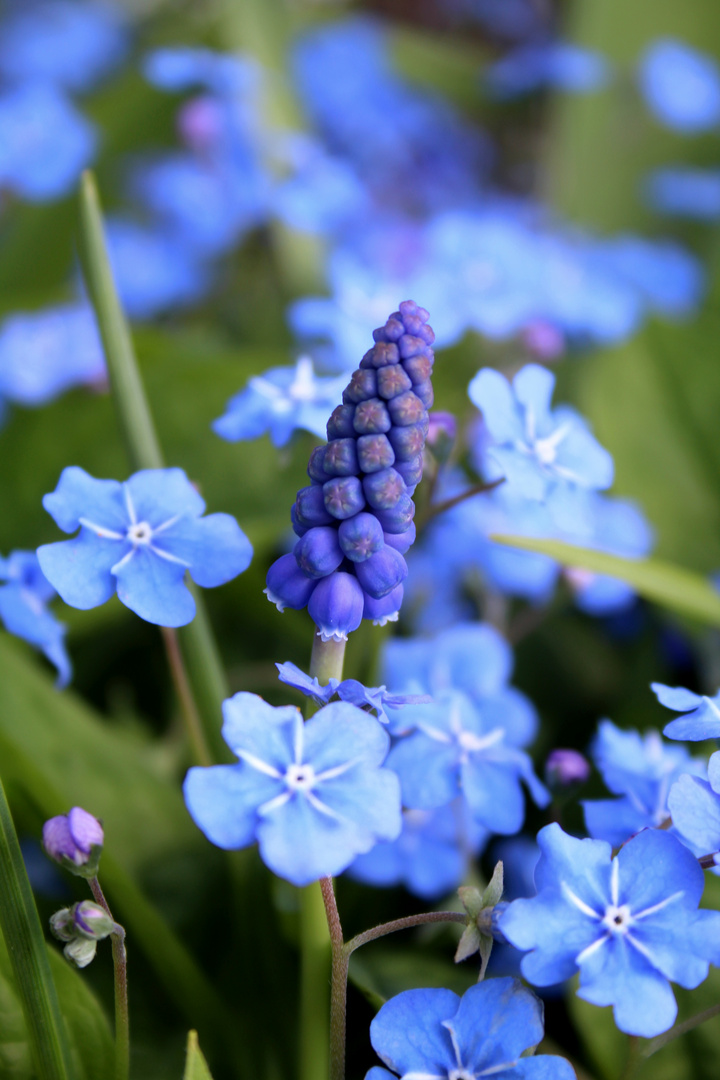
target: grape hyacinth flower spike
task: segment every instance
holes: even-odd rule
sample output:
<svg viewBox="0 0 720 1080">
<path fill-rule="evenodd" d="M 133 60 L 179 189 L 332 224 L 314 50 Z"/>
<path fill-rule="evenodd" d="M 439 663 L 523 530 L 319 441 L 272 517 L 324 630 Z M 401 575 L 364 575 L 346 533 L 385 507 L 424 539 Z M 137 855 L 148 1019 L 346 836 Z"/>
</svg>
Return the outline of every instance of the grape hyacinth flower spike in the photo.
<svg viewBox="0 0 720 1080">
<path fill-rule="evenodd" d="M 313 451 L 308 468 L 311 484 L 299 491 L 291 515 L 294 530 L 299 538 L 293 552 L 278 559 L 268 571 L 266 594 L 282 610 L 308 608 L 322 641 L 344 641 L 365 617 L 378 626 L 397 619 L 408 569 L 403 556 L 415 539 L 413 493 L 422 476 L 423 449 L 429 426 L 428 411 L 434 401 L 431 380 L 434 333 L 427 323 L 428 313 L 412 301 L 405 301 L 374 334 L 375 345 L 366 353 L 343 394 L 343 402 L 333 411 L 327 426 L 328 444 Z"/>
</svg>

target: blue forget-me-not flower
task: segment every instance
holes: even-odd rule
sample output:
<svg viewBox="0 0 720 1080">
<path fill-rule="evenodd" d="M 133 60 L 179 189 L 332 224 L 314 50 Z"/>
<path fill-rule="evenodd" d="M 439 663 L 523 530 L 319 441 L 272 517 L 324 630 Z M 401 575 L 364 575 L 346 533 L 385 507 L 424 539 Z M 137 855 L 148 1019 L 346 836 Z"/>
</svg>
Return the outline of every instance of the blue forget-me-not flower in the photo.
<svg viewBox="0 0 720 1080">
<path fill-rule="evenodd" d="M 669 722 L 663 730 L 663 734 L 672 739 L 692 741 L 703 741 L 710 738 L 720 738 L 720 691 L 713 697 L 698 694 L 681 687 L 672 687 L 659 683 L 652 683 L 651 687 L 660 703 L 667 708 L 685 714 Z"/>
<path fill-rule="evenodd" d="M 536 986 L 550 986 L 580 972 L 579 996 L 598 1006 L 613 1005 L 616 1026 L 629 1034 L 652 1037 L 670 1028 L 678 1011 L 669 980 L 691 990 L 706 979 L 710 963 L 720 964 L 720 912 L 697 909 L 704 888 L 704 874 L 697 860 L 679 840 L 663 831 L 645 829 L 630 840 L 613 859 L 609 842 L 569 837 L 556 823 L 543 828 L 537 836 L 542 852 L 535 874 L 538 896 L 514 901 L 500 919 L 500 930 L 514 946 L 529 951 L 520 964 L 523 975 Z"/>
<path fill-rule="evenodd" d="M 720 219 L 720 169 L 708 169 L 686 166 L 676 166 L 652 170 L 643 185 L 646 198 L 652 209 L 659 213 L 703 221 L 715 221 Z"/>
<path fill-rule="evenodd" d="M 716 752 L 710 758 L 707 769 L 707 780 L 698 775 L 681 775 L 669 790 L 668 807 L 671 814 L 674 826 L 682 838 L 688 841 L 692 848 L 704 854 L 720 853 L 720 752 Z"/>
<path fill-rule="evenodd" d="M 642 92 L 649 107 L 659 120 L 669 127 L 688 134 L 699 133 L 720 124 L 720 69 L 714 59 L 695 50 L 683 42 L 675 39 L 659 39 L 646 49 L 639 66 L 639 79 Z"/>
<path fill-rule="evenodd" d="M 78 466 L 64 468 L 56 490 L 42 499 L 45 508 L 64 532 L 81 531 L 72 539 L 42 546 L 37 553 L 43 573 L 69 605 L 85 610 L 105 603 L 116 591 L 121 602 L 149 622 L 172 627 L 188 624 L 195 615 L 195 603 L 183 580 L 187 570 L 197 585 L 208 587 L 222 585 L 246 569 L 252 557 L 252 547 L 234 518 L 221 512 L 203 517 L 205 502 L 180 468 L 141 470 L 125 482 L 95 479 Z"/>
<path fill-rule="evenodd" d="M 523 1056 L 524 1052 L 536 1046 L 543 1038 L 543 1007 L 539 999 L 516 978 L 499 978 L 484 981 L 470 988 L 461 998 L 452 991 L 440 988 L 407 990 L 392 998 L 383 1005 L 369 1027 L 372 1046 L 388 1068 L 374 1067 L 366 1075 L 366 1080 L 395 1080 L 395 1076 L 427 1080 L 476 1080 L 490 1076 L 515 1080 L 574 1080 L 574 1070 L 565 1059 L 554 1056 Z"/>
<path fill-rule="evenodd" d="M 368 851 L 377 840 L 393 840 L 401 829 L 399 784 L 395 773 L 383 766 L 389 743 L 387 732 L 372 716 L 343 701 L 328 704 L 305 723 L 295 706 L 274 708 L 256 695 L 240 692 L 223 704 L 223 737 L 241 763 L 190 769 L 184 784 L 185 799 L 192 818 L 213 844 L 228 849 L 242 848 L 258 840 L 262 859 L 273 872 L 299 886 L 343 871 L 359 853 Z"/>
<path fill-rule="evenodd" d="M 40 650 L 57 669 L 57 686 L 62 689 L 70 681 L 72 670 L 64 642 L 66 628 L 47 608 L 47 603 L 56 596 L 56 592 L 41 570 L 36 553 L 28 551 L 14 551 L 6 559 L 0 558 L 0 619 L 8 632 L 23 639 Z"/>
</svg>

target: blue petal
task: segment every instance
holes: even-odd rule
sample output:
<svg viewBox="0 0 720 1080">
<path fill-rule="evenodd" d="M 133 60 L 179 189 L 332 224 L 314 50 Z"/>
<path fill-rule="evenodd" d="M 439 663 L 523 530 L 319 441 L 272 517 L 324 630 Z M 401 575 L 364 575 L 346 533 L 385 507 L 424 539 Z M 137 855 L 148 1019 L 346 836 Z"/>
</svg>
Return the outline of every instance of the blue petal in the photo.
<svg viewBox="0 0 720 1080">
<path fill-rule="evenodd" d="M 99 538 L 84 527 L 79 536 L 73 539 L 42 546 L 38 549 L 37 554 L 42 571 L 65 602 L 71 606 L 85 610 L 104 604 L 115 593 L 116 585 L 111 569 L 130 547 L 125 542 Z"/>
<path fill-rule="evenodd" d="M 707 854 L 720 850 L 720 798 L 706 781 L 686 774 L 680 777 L 670 790 L 668 798 L 668 808 L 678 832 L 700 850 Z"/>
<path fill-rule="evenodd" d="M 294 739 L 298 724 L 303 722 L 296 706 L 273 707 L 257 695 L 245 692 L 240 692 L 223 702 L 223 721 L 222 734 L 225 741 L 232 751 L 239 756 L 241 751 L 245 751 L 283 774 L 294 759 Z"/>
<path fill-rule="evenodd" d="M 374 1066 L 366 1073 L 365 1080 L 397 1080 L 396 1075 L 383 1068 L 378 1066 Z"/>
<path fill-rule="evenodd" d="M 523 747 L 534 739 L 539 725 L 539 720 L 535 707 L 525 694 L 513 687 L 505 686 L 494 695 L 479 702 L 481 712 L 487 731 L 501 726 L 505 732 L 503 742 L 510 747 Z"/>
<path fill-rule="evenodd" d="M 275 663 L 280 681 L 300 691 L 304 694 L 312 697 L 322 704 L 327 704 L 334 695 L 338 683 L 338 679 L 330 679 L 327 686 L 322 687 L 316 677 L 312 679 L 291 662 Z"/>
<path fill-rule="evenodd" d="M 416 989 L 403 992 L 387 1001 L 370 1024 L 370 1037 L 373 1047 L 384 1062 L 398 1074 L 415 1073 L 445 1076 L 458 1066 L 450 1036 L 443 1023 L 454 1016 L 460 1003 L 459 997 L 448 989 Z"/>
<path fill-rule="evenodd" d="M 707 768 L 707 776 L 712 788 L 716 793 L 720 792 L 720 751 L 712 754 L 709 760 Z"/>
<path fill-rule="evenodd" d="M 584 487 L 600 491 L 611 486 L 614 474 L 614 463 L 611 455 L 591 434 L 582 424 L 576 423 L 559 446 L 556 459 L 553 467 L 563 478 L 572 480 Z"/>
<path fill-rule="evenodd" d="M 361 763 L 365 766 L 379 767 L 387 757 L 389 738 L 385 729 L 376 719 L 354 706 L 344 702 L 332 702 L 316 713 L 305 725 L 305 743 L 304 760 L 312 764 L 317 773 L 350 762 Z"/>
<path fill-rule="evenodd" d="M 499 920 L 499 928 L 511 944 L 524 951 L 534 950 L 522 959 L 521 968 L 524 976 L 535 985 L 546 986 L 560 982 L 572 976 L 577 969 L 576 957 L 604 933 L 599 922 L 586 915 L 568 900 L 558 895 L 557 890 L 548 890 L 531 899 L 520 899 L 512 902 Z"/>
<path fill-rule="evenodd" d="M 548 488 L 548 478 L 536 459 L 511 447 L 491 447 L 487 453 L 498 463 L 508 484 L 516 495 L 529 499 L 540 501 L 544 499 Z"/>
<path fill-rule="evenodd" d="M 618 847 L 625 843 L 629 838 L 641 829 L 655 824 L 652 816 L 642 811 L 629 797 L 613 799 L 580 801 L 584 812 L 586 828 L 590 836 L 594 839 L 607 841 L 614 847 Z"/>
<path fill-rule="evenodd" d="M 57 679 L 55 685 L 58 690 L 66 687 L 69 683 L 72 677 L 72 666 L 64 644 L 63 637 L 50 642 L 42 647 L 42 652 L 46 657 L 55 667 L 57 671 Z"/>
<path fill-rule="evenodd" d="M 79 519 L 84 517 L 103 527 L 125 534 L 129 522 L 121 484 L 114 480 L 98 480 L 79 467 L 71 466 L 64 469 L 54 492 L 44 496 L 43 505 L 64 532 L 74 532 L 80 525 Z"/>
<path fill-rule="evenodd" d="M 202 587 L 216 587 L 229 581 L 245 570 L 250 563 L 253 552 L 251 544 L 234 518 L 225 513 L 215 513 L 199 519 L 183 517 L 175 524 L 153 538 L 153 546 L 168 552 L 187 563 L 193 580 Z"/>
<path fill-rule="evenodd" d="M 468 389 L 469 398 L 475 406 L 482 411 L 485 423 L 493 438 L 499 443 L 515 442 L 525 437 L 520 414 L 511 387 L 506 378 L 494 369 L 484 367 L 473 378 Z"/>
<path fill-rule="evenodd" d="M 514 769 L 502 763 L 488 761 L 479 755 L 470 755 L 469 760 L 461 765 L 461 778 L 462 790 L 472 817 L 492 831 L 504 835 L 517 833 L 522 826 L 525 815 L 525 800 L 518 777 Z"/>
<path fill-rule="evenodd" d="M 461 690 L 473 697 L 488 697 L 500 692 L 510 677 L 513 665 L 512 650 L 497 630 L 489 624 L 477 624 L 463 623 L 444 632 L 428 645 L 432 665 L 433 693 L 446 688 Z"/>
<path fill-rule="evenodd" d="M 626 1033 L 650 1038 L 663 1032 L 672 1026 L 677 1014 L 677 1006 L 668 981 L 652 967 L 639 953 L 620 938 L 616 937 L 607 942 L 587 958 L 581 967 L 579 997 L 599 1006 L 614 1005 L 614 1017 L 617 1027 Z"/>
<path fill-rule="evenodd" d="M 539 1055 L 521 1059 L 514 1067 L 512 1080 L 576 1080 L 575 1070 L 567 1060 L 554 1055 Z"/>
<path fill-rule="evenodd" d="M 656 695 L 659 702 L 667 708 L 677 711 L 685 712 L 696 708 L 703 703 L 703 697 L 681 687 L 671 687 L 657 682 L 650 685 Z"/>
<path fill-rule="evenodd" d="M 576 838 L 565 833 L 556 822 L 540 830 L 536 838 L 542 854 L 535 871 L 535 883 L 538 891 L 548 887 L 558 888 L 559 882 L 564 881 L 585 904 L 597 911 L 604 910 L 610 898 L 609 890 L 611 849 L 609 844 L 602 841 Z"/>
<path fill-rule="evenodd" d="M 457 761 L 457 748 L 431 739 L 423 734 L 419 733 L 402 738 L 391 750 L 387 760 L 388 767 L 396 771 L 400 778 L 404 806 L 419 809 L 433 809 L 451 802 L 459 793 L 459 771 Z"/>
<path fill-rule="evenodd" d="M 398 838 L 402 825 L 400 794 L 399 778 L 389 769 L 377 769 L 355 768 L 333 780 L 321 782 L 315 787 L 315 794 L 325 805 L 345 819 L 351 821 L 362 831 L 367 832 L 367 841 L 357 847 L 357 853 L 368 850 L 378 840 L 391 841 Z"/>
<path fill-rule="evenodd" d="M 176 627 L 188 624 L 195 616 L 195 602 L 184 582 L 185 567 L 163 558 L 144 547 L 137 547 L 128 562 L 116 569 L 114 575 L 117 582 L 117 594 L 122 603 L 148 622 L 167 627 Z"/>
<path fill-rule="evenodd" d="M 709 967 L 708 958 L 698 954 L 699 935 L 695 929 L 696 913 L 691 914 L 674 904 L 669 904 L 666 909 L 638 921 L 631 927 L 631 936 L 646 953 L 646 957 L 662 975 L 688 989 L 694 989 L 707 978 Z M 720 912 L 714 912 L 716 925 L 702 925 L 702 934 L 710 933 L 715 950 L 719 943 L 717 922 L 720 918 Z M 701 954 L 707 950 L 700 948 Z"/>
<path fill-rule="evenodd" d="M 680 889 L 684 892 L 679 906 L 696 908 L 702 896 L 704 885 L 704 873 L 693 854 L 677 839 L 665 831 L 645 829 L 630 840 L 616 856 L 619 866 L 619 904 L 629 904 L 634 912 L 646 909 L 664 901 L 668 896 Z"/>
<path fill-rule="evenodd" d="M 222 765 L 205 768 L 195 767 L 190 769 L 184 782 L 183 791 L 188 811 L 195 822 L 213 844 L 226 849 L 237 849 L 248 845 L 254 842 L 258 807 L 280 793 L 285 785 L 246 765 Z"/>
<path fill-rule="evenodd" d="M 205 511 L 205 503 L 182 469 L 178 468 L 141 470 L 133 475 L 125 485 L 130 496 L 139 522 L 145 521 L 155 528 L 177 515 L 186 515 L 190 517 L 198 517 Z"/>
<path fill-rule="evenodd" d="M 524 366 L 513 379 L 513 389 L 518 401 L 523 405 L 525 409 L 532 413 L 536 430 L 541 429 L 550 421 L 550 405 L 555 384 L 555 377 L 548 369 L 533 363 Z"/>
<path fill-rule="evenodd" d="M 527 1049 L 538 1044 L 543 1036 L 542 1004 L 534 994 L 523 986 L 519 979 L 507 978 L 495 978 L 472 987 L 463 995 L 456 1016 L 444 1023 L 445 1028 L 454 1033 L 463 1064 L 468 1070 L 478 1075 L 494 1066 L 513 1062 Z"/>
</svg>

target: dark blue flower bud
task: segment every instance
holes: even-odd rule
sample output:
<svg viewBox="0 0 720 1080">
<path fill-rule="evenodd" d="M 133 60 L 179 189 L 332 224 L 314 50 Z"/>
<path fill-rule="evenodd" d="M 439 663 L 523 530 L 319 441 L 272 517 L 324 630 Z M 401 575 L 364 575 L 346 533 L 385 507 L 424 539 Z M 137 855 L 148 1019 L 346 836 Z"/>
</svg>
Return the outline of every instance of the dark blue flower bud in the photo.
<svg viewBox="0 0 720 1080">
<path fill-rule="evenodd" d="M 403 597 L 403 585 L 398 585 L 382 598 L 377 599 L 364 593 L 365 600 L 363 614 L 363 619 L 372 620 L 374 625 L 383 626 L 387 623 L 397 621 Z"/>
<path fill-rule="evenodd" d="M 367 475 L 363 481 L 363 488 L 365 496 L 369 505 L 378 510 L 390 510 L 396 505 L 401 495 L 406 493 L 406 486 L 400 474 L 393 468 L 389 468 Z"/>
<path fill-rule="evenodd" d="M 421 383 L 415 384 L 413 388 L 413 392 L 420 400 L 426 409 L 430 409 L 434 402 L 434 390 L 431 382 L 429 379 Z"/>
<path fill-rule="evenodd" d="M 346 640 L 349 633 L 356 630 L 362 620 L 364 605 L 364 596 L 363 591 L 356 577 L 349 573 L 337 571 L 316 583 L 308 607 L 308 612 L 318 628 L 318 632 L 322 640 Z"/>
<path fill-rule="evenodd" d="M 332 524 L 332 516 L 325 507 L 324 498 L 324 486 L 314 484 L 300 490 L 297 495 L 295 504 L 296 518 L 299 524 L 309 527 Z"/>
<path fill-rule="evenodd" d="M 421 337 L 416 337 L 410 334 L 406 334 L 398 340 L 398 349 L 402 360 L 406 361 L 418 356 L 427 356 L 428 352 L 428 347 Z"/>
<path fill-rule="evenodd" d="M 411 381 L 413 385 L 425 382 L 431 377 L 433 367 L 433 363 L 431 358 L 423 354 L 420 354 L 408 359 L 403 362 L 403 367 Z"/>
<path fill-rule="evenodd" d="M 357 435 L 377 433 L 385 433 L 390 430 L 392 423 L 386 404 L 378 398 L 373 398 L 362 402 L 356 406 L 354 420 L 354 428 Z"/>
<path fill-rule="evenodd" d="M 291 508 L 291 522 L 293 530 L 297 536 L 302 537 L 307 532 L 310 527 L 300 523 L 297 517 L 297 508 L 295 503 Z"/>
<path fill-rule="evenodd" d="M 387 407 L 394 425 L 403 426 L 409 426 L 421 421 L 426 411 L 422 401 L 413 391 L 410 390 L 387 402 Z"/>
<path fill-rule="evenodd" d="M 411 521 L 407 528 L 403 532 L 397 533 L 384 532 L 384 538 L 385 544 L 391 546 L 401 554 L 405 554 L 413 544 L 416 538 L 416 525 Z"/>
<path fill-rule="evenodd" d="M 365 561 L 355 564 L 355 572 L 364 592 L 373 598 L 378 599 L 386 595 L 407 577 L 407 565 L 402 555 L 393 548 L 386 546 Z"/>
<path fill-rule="evenodd" d="M 382 528 L 377 518 L 371 513 L 362 512 L 341 523 L 338 532 L 339 545 L 346 557 L 354 562 L 363 561 L 382 549 L 384 545 L 384 537 Z"/>
<path fill-rule="evenodd" d="M 405 326 L 401 320 L 399 311 L 390 316 L 385 325 L 373 331 L 373 338 L 375 342 L 397 342 L 405 333 Z"/>
<path fill-rule="evenodd" d="M 400 462 L 395 465 L 395 469 L 402 477 L 408 489 L 408 493 L 411 494 L 410 489 L 415 487 L 419 483 L 422 478 L 423 472 L 423 455 L 419 454 L 416 458 L 404 462 Z"/>
<path fill-rule="evenodd" d="M 417 424 L 407 427 L 392 428 L 387 435 L 395 454 L 396 461 L 408 461 L 416 458 L 422 451 L 425 439 L 425 434 L 422 424 Z"/>
<path fill-rule="evenodd" d="M 321 484 L 327 481 L 334 474 L 328 474 L 325 470 L 324 465 L 325 449 L 324 445 L 316 448 L 312 451 L 307 468 L 307 473 L 311 480 Z"/>
<path fill-rule="evenodd" d="M 327 482 L 323 487 L 324 504 L 328 512 L 334 519 L 343 520 L 353 516 L 364 508 L 365 502 L 361 481 L 357 477 L 350 476 L 335 478 Z"/>
<path fill-rule="evenodd" d="M 391 510 L 376 510 L 376 515 L 385 533 L 399 534 L 404 532 L 410 525 L 414 517 L 415 507 L 409 495 L 405 494 L 400 496 L 396 505 Z"/>
<path fill-rule="evenodd" d="M 309 578 L 301 571 L 293 554 L 286 554 L 277 559 L 268 570 L 265 593 L 270 601 L 275 604 L 281 613 L 286 607 L 297 610 L 306 606 L 316 585 L 315 581 Z"/>
<path fill-rule="evenodd" d="M 340 565 L 344 557 L 338 541 L 338 532 L 336 528 L 331 526 L 324 526 L 311 529 L 296 544 L 293 553 L 299 567 L 309 578 L 316 579 L 324 577 L 336 570 Z"/>
<path fill-rule="evenodd" d="M 332 413 L 327 425 L 327 436 L 328 440 L 339 438 L 352 437 L 356 435 L 353 423 L 355 409 L 353 405 L 346 404 L 337 406 Z"/>
<path fill-rule="evenodd" d="M 330 441 L 325 449 L 324 462 L 325 471 L 331 476 L 347 476 L 356 475 L 359 471 L 356 443 L 355 438 L 343 438 Z"/>
<path fill-rule="evenodd" d="M 358 369 L 353 374 L 349 384 L 342 394 L 343 405 L 356 404 L 360 402 L 377 396 L 377 378 L 374 369 Z"/>
<path fill-rule="evenodd" d="M 429 317 L 427 310 L 419 306 L 413 301 L 403 301 L 399 306 L 399 312 L 407 332 L 414 335 L 418 335 L 419 331 L 424 330 L 424 325 Z"/>
<path fill-rule="evenodd" d="M 393 342 L 377 342 L 370 352 L 371 360 L 373 367 L 377 369 L 392 365 L 398 364 L 400 359 L 398 348 Z"/>
<path fill-rule="evenodd" d="M 411 389 L 413 384 L 401 364 L 380 369 L 377 374 L 377 391 L 379 396 L 387 400 L 395 397 Z"/>
<path fill-rule="evenodd" d="M 359 467 L 364 473 L 372 473 L 393 465 L 395 461 L 395 454 L 389 441 L 385 434 L 376 434 L 360 436 L 357 440 L 357 452 Z"/>
</svg>

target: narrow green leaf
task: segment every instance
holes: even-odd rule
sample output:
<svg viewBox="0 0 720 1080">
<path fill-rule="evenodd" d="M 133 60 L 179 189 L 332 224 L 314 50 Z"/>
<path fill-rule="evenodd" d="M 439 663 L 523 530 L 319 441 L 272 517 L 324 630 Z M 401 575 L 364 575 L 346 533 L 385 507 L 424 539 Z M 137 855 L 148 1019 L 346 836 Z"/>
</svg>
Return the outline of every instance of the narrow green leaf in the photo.
<svg viewBox="0 0 720 1080">
<path fill-rule="evenodd" d="M 199 1047 L 197 1033 L 191 1030 L 188 1035 L 186 1064 L 184 1073 L 183 1080 L 213 1080 L 204 1057 Z"/>
<path fill-rule="evenodd" d="M 70 1080 L 74 1075 L 67 1037 L 50 968 L 43 932 L 28 879 L 3 786 L 0 779 L 0 926 L 8 951 L 26 1022 L 31 1054 L 39 1080 Z"/>
<path fill-rule="evenodd" d="M 654 559 L 640 560 L 627 559 L 557 541 L 522 536 L 494 535 L 489 538 L 497 543 L 546 555 L 569 567 L 580 568 L 619 579 L 631 585 L 638 594 L 678 613 L 712 625 L 720 625 L 720 593 L 702 576 L 679 566 Z"/>
</svg>

